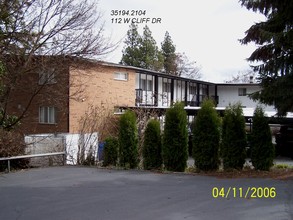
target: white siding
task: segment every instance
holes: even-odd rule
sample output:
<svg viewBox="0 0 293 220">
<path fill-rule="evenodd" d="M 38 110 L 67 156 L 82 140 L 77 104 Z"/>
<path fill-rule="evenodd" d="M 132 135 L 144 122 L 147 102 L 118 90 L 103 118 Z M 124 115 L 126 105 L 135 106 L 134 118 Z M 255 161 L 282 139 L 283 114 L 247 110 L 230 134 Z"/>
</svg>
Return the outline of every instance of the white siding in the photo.
<svg viewBox="0 0 293 220">
<path fill-rule="evenodd" d="M 249 84 L 245 85 L 246 84 L 234 85 L 236 84 L 232 85 L 226 84 L 228 85 L 218 85 L 218 92 L 219 102 L 217 107 L 225 107 L 229 105 L 229 103 L 233 104 L 237 102 L 241 102 L 241 105 L 246 108 L 254 108 L 260 103 L 254 101 L 248 97 L 248 94 L 259 91 L 260 87 L 259 86 L 254 84 L 254 85 Z M 246 88 L 247 95 L 245 96 L 239 96 L 238 91 L 239 88 Z M 267 111 L 273 111 L 275 107 L 271 106 L 266 106 L 262 105 L 265 109 Z"/>
</svg>

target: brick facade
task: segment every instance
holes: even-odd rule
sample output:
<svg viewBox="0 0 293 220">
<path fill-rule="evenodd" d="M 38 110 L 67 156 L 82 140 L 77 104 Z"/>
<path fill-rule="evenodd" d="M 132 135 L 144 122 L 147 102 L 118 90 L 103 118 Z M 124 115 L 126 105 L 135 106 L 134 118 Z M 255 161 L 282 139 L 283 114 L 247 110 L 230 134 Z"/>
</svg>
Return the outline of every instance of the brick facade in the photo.
<svg viewBox="0 0 293 220">
<path fill-rule="evenodd" d="M 58 68 L 54 67 L 54 75 L 55 83 L 40 84 L 39 79 L 39 70 L 34 70 L 33 72 L 25 73 L 22 76 L 15 85 L 12 90 L 9 100 L 7 109 L 10 115 L 15 115 L 19 117 L 23 115 L 23 117 L 20 122 L 20 128 L 25 134 L 42 133 L 68 132 L 68 101 L 69 87 L 68 88 L 69 77 L 68 66 L 59 66 Z M 56 113 L 57 123 L 40 123 L 39 116 L 39 111 L 40 107 L 56 107 Z"/>
<path fill-rule="evenodd" d="M 21 122 L 20 129 L 26 134 L 51 133 L 78 133 L 80 128 L 80 119 L 86 112 L 90 106 L 101 108 L 105 108 L 114 113 L 115 106 L 135 106 L 135 71 L 130 69 L 103 65 L 97 62 L 89 64 L 85 62 L 70 65 L 65 62 L 61 65 L 54 67 L 55 71 L 54 75 L 55 79 L 54 83 L 49 83 L 44 85 L 40 85 L 39 80 L 39 70 L 23 76 L 16 85 L 11 94 L 10 101 L 8 107 L 8 111 L 10 115 L 21 116 L 24 111 L 25 115 Z M 51 107 L 56 109 L 56 123 L 40 123 L 40 107 Z M 119 80 L 115 79 L 115 73 L 127 73 L 127 80 Z"/>
<path fill-rule="evenodd" d="M 70 87 L 69 120 L 69 133 L 76 133 L 79 131 L 80 123 L 80 119 L 85 113 L 90 106 L 109 109 L 113 114 L 115 106 L 135 106 L 135 72 L 129 69 L 95 65 L 95 66 L 85 69 L 70 69 L 70 81 L 72 86 Z M 127 73 L 127 80 L 119 80 L 115 79 L 115 73 Z"/>
</svg>

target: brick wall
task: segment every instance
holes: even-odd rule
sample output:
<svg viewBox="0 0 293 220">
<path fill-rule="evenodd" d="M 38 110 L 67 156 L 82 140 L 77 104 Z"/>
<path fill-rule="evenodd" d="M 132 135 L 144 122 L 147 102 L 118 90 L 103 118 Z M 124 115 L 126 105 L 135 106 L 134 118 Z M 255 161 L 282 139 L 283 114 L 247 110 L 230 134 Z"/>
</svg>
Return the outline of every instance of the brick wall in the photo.
<svg viewBox="0 0 293 220">
<path fill-rule="evenodd" d="M 21 76 L 13 90 L 9 102 L 8 112 L 11 115 L 21 116 L 24 111 L 25 113 L 20 126 L 21 130 L 26 134 L 55 133 L 79 133 L 80 129 L 80 120 L 88 110 L 90 106 L 106 110 L 113 116 L 115 106 L 135 106 L 135 71 L 120 67 L 103 66 L 98 63 L 80 62 L 69 65 L 65 62 L 60 62 L 54 65 L 56 82 L 51 84 L 39 85 L 39 72 L 37 69 Z M 57 123 L 52 124 L 40 123 L 39 116 L 39 108 L 44 107 L 55 107 L 57 110 Z M 127 73 L 127 80 L 121 80 L 115 79 L 115 72 Z M 35 91 L 39 89 L 41 90 L 34 95 Z"/>
<path fill-rule="evenodd" d="M 7 110 L 9 115 L 15 115 L 22 118 L 19 128 L 26 134 L 47 133 L 69 132 L 68 123 L 68 94 L 69 90 L 68 86 L 69 82 L 68 75 L 68 67 L 64 66 L 53 66 L 56 68 L 55 73 L 56 83 L 41 85 L 39 83 L 39 73 L 38 69 L 27 73 L 23 73 L 18 79 L 10 94 Z M 40 123 L 39 118 L 39 107 L 55 107 L 57 110 L 56 123 L 52 124 Z"/>
<path fill-rule="evenodd" d="M 96 65 L 89 68 L 82 69 L 72 68 L 70 70 L 70 92 L 69 115 L 69 129 L 71 133 L 75 133 L 79 132 L 80 126 L 80 118 L 83 116 L 90 106 L 94 106 L 98 108 L 103 108 L 114 113 L 114 106 L 135 106 L 135 71 L 123 68 L 104 66 L 100 66 Z M 127 80 L 119 80 L 115 79 L 115 72 L 127 73 L 128 77 Z"/>
</svg>

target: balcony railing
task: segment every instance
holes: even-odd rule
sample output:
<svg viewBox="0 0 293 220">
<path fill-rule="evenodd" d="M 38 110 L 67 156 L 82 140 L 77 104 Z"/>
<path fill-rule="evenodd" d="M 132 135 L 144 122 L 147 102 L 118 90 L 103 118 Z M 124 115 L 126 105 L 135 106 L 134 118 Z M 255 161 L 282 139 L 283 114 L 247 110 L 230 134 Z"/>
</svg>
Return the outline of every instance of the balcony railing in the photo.
<svg viewBox="0 0 293 220">
<path fill-rule="evenodd" d="M 174 100 L 171 100 L 171 93 L 165 92 L 161 94 L 159 93 L 157 94 L 153 91 L 145 91 L 141 89 L 136 89 L 136 94 L 135 105 L 138 106 L 149 106 L 164 107 L 168 107 L 170 106 L 172 102 L 180 101 L 185 102 L 185 106 L 195 107 L 199 107 L 203 101 L 204 99 L 209 98 L 215 101 L 215 105 L 219 104 L 218 103 L 218 96 L 210 96 L 199 94 L 201 95 L 196 95 L 189 96 L 186 100 L 185 97 L 180 97 L 180 99 L 179 99 L 175 97 Z"/>
</svg>

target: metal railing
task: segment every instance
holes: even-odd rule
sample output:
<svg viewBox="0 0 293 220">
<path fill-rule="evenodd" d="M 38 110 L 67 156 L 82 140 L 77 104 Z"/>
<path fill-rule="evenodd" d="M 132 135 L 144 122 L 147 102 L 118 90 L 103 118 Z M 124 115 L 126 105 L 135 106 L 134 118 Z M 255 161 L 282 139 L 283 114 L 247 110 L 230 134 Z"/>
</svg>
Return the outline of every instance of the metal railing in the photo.
<svg viewBox="0 0 293 220">
<path fill-rule="evenodd" d="M 54 156 L 59 155 L 64 155 L 63 160 L 63 164 L 65 164 L 66 158 L 65 159 L 66 153 L 67 152 L 55 152 L 53 153 L 46 153 L 40 154 L 24 155 L 16 156 L 0 158 L 0 161 L 6 161 L 7 159 L 8 172 L 10 172 L 10 160 L 19 159 L 31 158 L 38 157 Z"/>
<path fill-rule="evenodd" d="M 157 93 L 153 91 L 145 91 L 141 89 L 136 89 L 136 94 L 135 105 L 138 106 L 165 106 L 170 107 L 171 105 L 171 93 L 165 92 L 161 93 Z M 214 100 L 216 105 L 218 104 L 219 100 L 219 96 L 209 96 L 206 94 L 189 94 L 187 98 L 184 96 L 176 98 L 175 97 L 176 101 L 180 101 L 184 102 L 185 100 L 185 105 L 188 106 L 197 107 L 201 106 L 202 102 L 207 98 Z"/>
</svg>

